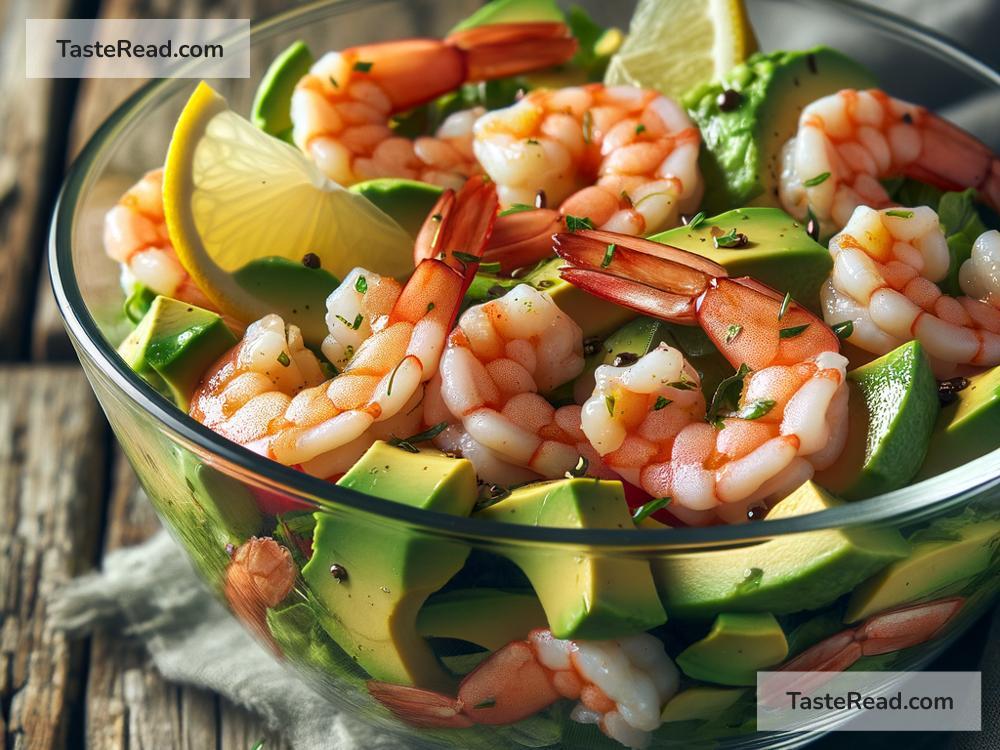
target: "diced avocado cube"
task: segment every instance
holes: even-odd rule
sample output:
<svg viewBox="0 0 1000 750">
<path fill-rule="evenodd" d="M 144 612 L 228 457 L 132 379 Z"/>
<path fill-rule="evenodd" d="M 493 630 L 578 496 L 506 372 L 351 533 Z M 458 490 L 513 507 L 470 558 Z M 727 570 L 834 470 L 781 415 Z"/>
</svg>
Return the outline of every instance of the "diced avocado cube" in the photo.
<svg viewBox="0 0 1000 750">
<path fill-rule="evenodd" d="M 652 560 L 651 567 L 666 611 L 672 617 L 707 620 L 725 612 L 767 612 L 782 614 L 824 607 L 890 563 L 907 556 L 910 547 L 896 529 L 855 526 L 798 533 L 777 538 L 759 544 L 724 550 L 666 555 Z M 807 482 L 774 506 L 767 519 L 791 517 L 820 511 L 842 504 L 813 482 Z"/>
<path fill-rule="evenodd" d="M 733 705 L 746 691 L 745 689 L 721 688 L 702 686 L 697 686 L 683 690 L 670 699 L 661 712 L 661 721 L 665 723 L 694 720 L 712 720 L 717 718 L 719 714 Z"/>
<path fill-rule="evenodd" d="M 927 358 L 919 341 L 914 340 L 848 373 L 847 381 L 850 389 L 849 414 L 849 431 L 845 449 L 834 465 L 816 475 L 817 482 L 844 499 L 853 500 L 874 496 L 906 485 L 919 470 L 926 454 L 939 410 L 937 384 Z"/>
<path fill-rule="evenodd" d="M 313 596 L 321 606 L 320 622 L 334 641 L 376 680 L 443 691 L 454 690 L 453 679 L 440 664 L 424 638 L 417 632 L 417 614 L 428 596 L 442 587 L 462 566 L 468 554 L 467 546 L 421 537 L 416 531 L 344 510 L 318 511 L 312 557 L 302 572 Z M 427 510 L 468 516 L 477 498 L 476 474 L 466 459 L 455 459 L 433 450 L 420 450 L 415 454 L 378 440 L 336 484 L 373 496 Z"/>
<path fill-rule="evenodd" d="M 695 679 L 726 685 L 748 686 L 756 684 L 756 671 L 766 669 L 782 662 L 788 656 L 788 645 L 783 630 L 771 613 L 724 613 L 717 616 L 710 632 L 702 639 L 689 646 L 677 656 L 676 663 L 687 676 Z"/>
<path fill-rule="evenodd" d="M 778 208 L 750 207 L 731 210 L 699 222 L 693 228 L 689 225 L 676 227 L 653 236 L 649 239 L 703 256 L 725 267 L 731 277 L 750 276 L 782 292 L 789 292 L 796 301 L 815 312 L 820 312 L 819 290 L 829 277 L 833 264 L 828 249 L 811 238 L 802 224 Z M 744 246 L 729 248 L 715 246 L 715 238 L 732 230 L 745 235 L 748 241 Z"/>
<path fill-rule="evenodd" d="M 187 411 L 190 399 L 208 368 L 238 341 L 218 314 L 168 297 L 158 296 L 133 332 L 119 346 L 118 352 L 128 365 L 155 388 L 173 401 L 182 410 Z"/>
<path fill-rule="evenodd" d="M 512 546 L 498 551 L 519 566 L 531 582 L 545 612 L 549 627 L 557 638 L 608 639 L 642 632 L 665 622 L 666 616 L 657 594 L 647 562 L 639 559 L 600 554 L 594 551 L 576 548 L 520 548 Z M 620 482 L 584 478 L 571 478 L 533 484 L 515 489 L 509 497 L 478 512 L 477 518 L 522 525 L 567 528 L 634 528 Z"/>
<path fill-rule="evenodd" d="M 418 632 L 424 637 L 454 638 L 476 644 L 490 651 L 496 651 L 511 641 L 523 639 L 532 629 L 546 627 L 545 614 L 537 597 L 532 592 L 519 592 L 496 589 L 457 589 L 433 596 L 418 613 L 417 624 Z"/>
</svg>

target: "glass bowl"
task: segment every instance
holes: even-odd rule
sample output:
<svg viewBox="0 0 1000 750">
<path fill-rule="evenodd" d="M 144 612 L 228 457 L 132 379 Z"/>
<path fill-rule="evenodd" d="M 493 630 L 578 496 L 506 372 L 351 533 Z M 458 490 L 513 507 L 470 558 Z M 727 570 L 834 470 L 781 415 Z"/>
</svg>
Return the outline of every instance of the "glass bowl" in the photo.
<svg viewBox="0 0 1000 750">
<path fill-rule="evenodd" d="M 224 600 L 232 554 L 251 537 L 290 532 L 289 522 L 316 514 L 349 551 L 350 565 L 331 566 L 330 583 L 311 587 L 300 575 L 289 598 L 256 617 L 256 633 L 338 707 L 419 747 L 614 747 L 595 727 L 570 720 L 570 701 L 560 701 L 516 725 L 421 730 L 392 716 L 369 692 L 367 678 L 390 679 L 404 662 L 414 680 L 448 689 L 485 654 L 475 644 L 526 635 L 511 631 L 515 593 L 524 623 L 538 617 L 537 592 L 553 617 L 566 599 L 594 617 L 611 587 L 619 607 L 633 597 L 637 611 L 664 601 L 671 620 L 656 628 L 672 655 L 707 633 L 713 615 L 754 605 L 729 604 L 685 614 L 671 604 L 677 572 L 729 555 L 733 589 L 759 586 L 770 558 L 760 549 L 818 549 L 844 538 L 895 539 L 923 530 L 924 545 L 954 546 L 961 561 L 932 591 L 883 597 L 889 609 L 954 600 L 956 613 L 935 633 L 915 634 L 911 648 L 861 658 L 852 669 L 905 670 L 924 666 L 989 607 L 996 595 L 995 532 L 978 545 L 961 547 L 964 529 L 997 526 L 1000 449 L 945 474 L 891 493 L 807 515 L 738 526 L 649 530 L 524 526 L 453 516 L 357 493 L 281 466 L 222 439 L 168 403 L 124 364 L 114 349 L 126 333 L 117 269 L 101 249 L 101 220 L 123 190 L 163 156 L 176 118 L 196 82 L 187 78 L 152 81 L 118 108 L 91 139 L 66 179 L 51 228 L 50 265 L 55 295 L 81 363 L 121 445 L 163 522 L 183 546 L 207 584 Z M 822 42 L 837 46 L 875 69 L 887 91 L 942 109 L 970 97 L 998 96 L 999 75 L 936 35 L 868 7 L 815 0 L 752 0 L 749 8 L 763 49 L 801 48 Z M 256 83 L 274 55 L 298 38 L 320 51 L 383 39 L 442 35 L 476 3 L 336 0 L 302 7 L 257 24 L 253 34 L 252 79 L 212 81 L 237 111 L 247 112 Z M 689 747 L 704 743 L 733 747 L 799 746 L 826 728 L 795 734 L 755 733 L 753 688 L 707 685 L 714 702 L 681 711 L 652 736 L 655 747 Z M 872 565 L 845 568 L 835 561 L 772 608 L 794 654 L 832 634 L 859 626 L 843 620 L 853 589 L 879 573 Z M 595 3 L 594 15 L 601 23 L 626 25 L 629 8 Z M 424 607 L 423 598 L 441 588 L 479 591 L 457 597 L 461 617 L 447 616 L 449 597 L 436 592 Z M 962 123 L 996 148 L 1000 132 L 988 121 Z M 292 553 L 302 559 L 311 551 L 303 544 Z M 682 690 L 699 684 L 685 677 Z M 977 523 L 953 530 L 972 517 Z"/>
</svg>

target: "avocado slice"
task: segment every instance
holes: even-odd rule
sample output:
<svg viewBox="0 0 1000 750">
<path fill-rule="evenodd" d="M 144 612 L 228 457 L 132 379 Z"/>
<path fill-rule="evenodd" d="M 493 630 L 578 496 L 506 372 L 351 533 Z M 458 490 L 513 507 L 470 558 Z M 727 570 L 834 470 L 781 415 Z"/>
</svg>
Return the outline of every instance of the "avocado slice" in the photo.
<svg viewBox="0 0 1000 750">
<path fill-rule="evenodd" d="M 705 257 L 724 266 L 732 277 L 750 276 L 782 292 L 789 292 L 796 301 L 815 312 L 820 313 L 819 290 L 829 277 L 833 264 L 827 248 L 812 239 L 802 224 L 779 208 L 751 207 L 731 210 L 698 223 L 674 228 L 650 237 L 654 241 L 680 248 Z M 737 248 L 715 248 L 714 238 L 732 230 L 747 236 L 748 245 Z"/>
<path fill-rule="evenodd" d="M 868 88 L 878 85 L 873 75 L 860 64 L 832 49 L 820 46 L 809 50 L 756 53 L 725 75 L 721 80 L 697 86 L 683 97 L 683 103 L 705 139 L 699 163 L 707 185 L 702 206 L 708 212 L 719 212 L 731 207 L 748 205 L 779 206 L 777 187 L 781 170 L 780 149 L 797 132 L 799 117 L 805 106 L 822 97 L 846 88 Z M 741 95 L 739 105 L 730 111 L 723 111 L 721 94 L 732 89 Z"/>
<path fill-rule="evenodd" d="M 938 388 L 928 360 L 919 341 L 914 340 L 848 373 L 847 380 L 850 390 L 848 439 L 843 453 L 832 466 L 816 475 L 817 482 L 844 499 L 853 500 L 874 496 L 906 485 L 919 470 L 927 451 L 939 409 Z"/>
<path fill-rule="evenodd" d="M 968 386 L 957 393 L 956 401 L 941 409 L 932 433 L 926 459 L 918 475 L 922 479 L 942 473 L 988 453 L 1000 445 L 1000 365 L 968 378 Z"/>
<path fill-rule="evenodd" d="M 441 194 L 443 189 L 439 186 L 414 180 L 399 178 L 378 178 L 354 184 L 348 189 L 365 197 L 393 219 L 415 238 Z"/>
<path fill-rule="evenodd" d="M 417 614 L 427 597 L 446 583 L 462 566 L 469 552 L 464 545 L 422 538 L 415 532 L 351 512 L 331 510 L 316 513 L 317 523 L 313 538 L 313 556 L 301 571 L 320 607 L 320 622 L 336 643 L 375 679 L 443 691 L 454 689 L 453 679 L 437 660 L 425 639 L 417 633 Z M 476 474 L 470 462 L 430 450 L 406 451 L 377 440 L 337 484 L 369 495 L 428 510 L 463 516 L 469 514 L 477 498 Z M 330 573 L 335 564 L 345 573 L 339 578 Z"/>
<path fill-rule="evenodd" d="M 319 346 L 328 333 L 325 321 L 327 298 L 341 282 L 334 275 L 322 268 L 310 268 L 302 263 L 279 257 L 271 256 L 253 260 L 234 272 L 233 276 L 239 285 L 267 305 L 269 309 L 281 316 L 286 322 L 299 326 L 306 342 L 313 346 Z"/>
<path fill-rule="evenodd" d="M 520 567 L 531 582 L 544 610 L 550 628 L 556 638 L 591 639 L 602 640 L 643 632 L 667 621 L 654 585 L 648 563 L 644 560 L 607 556 L 576 548 L 533 548 L 512 546 L 498 551 Z M 568 528 L 634 528 L 620 482 L 583 478 L 570 478 L 530 484 L 516 489 L 506 498 L 476 513 L 476 518 L 523 525 Z"/>
<path fill-rule="evenodd" d="M 136 328 L 119 346 L 118 353 L 130 367 L 157 390 L 186 412 L 190 399 L 208 368 L 226 352 L 237 344 L 237 340 L 218 314 L 168 297 L 157 296 Z"/>
<path fill-rule="evenodd" d="M 702 639 L 689 646 L 676 657 L 677 666 L 690 678 L 726 685 L 747 686 L 756 684 L 756 672 L 778 664 L 788 656 L 788 644 L 783 630 L 772 613 L 724 613 L 717 616 L 709 633 Z"/>
<path fill-rule="evenodd" d="M 747 691 L 744 689 L 697 686 L 689 688 L 678 693 L 665 705 L 661 713 L 661 719 L 662 723 L 696 720 L 712 720 L 717 718 L 719 714 L 733 705 Z"/>
<path fill-rule="evenodd" d="M 892 563 L 856 589 L 849 599 L 844 621 L 850 623 L 858 621 L 877 613 L 926 598 L 937 598 L 948 595 L 946 589 L 981 573 L 994 563 L 1000 542 L 1000 516 L 985 517 L 971 511 L 958 516 L 939 519 L 909 538 L 913 551 L 908 557 Z"/>
<path fill-rule="evenodd" d="M 320 624 L 314 607 L 311 602 L 297 602 L 280 609 L 267 609 L 268 628 L 285 657 L 310 668 L 327 679 L 333 676 L 340 680 L 346 680 L 360 687 L 364 685 L 365 675 L 355 662 L 344 654 L 330 638 Z"/>
<path fill-rule="evenodd" d="M 453 27 L 449 33 L 453 33 L 490 24 L 526 22 L 564 22 L 565 16 L 554 0 L 494 0 L 484 5 Z"/>
<path fill-rule="evenodd" d="M 432 597 L 418 613 L 417 628 L 420 635 L 426 638 L 435 637 L 453 638 L 476 644 L 490 651 L 496 651 L 511 641 L 523 639 L 533 629 L 546 627 L 546 616 L 538 599 L 532 592 L 520 592 L 495 589 L 455 589 Z"/>
<path fill-rule="evenodd" d="M 824 607 L 890 563 L 907 555 L 910 547 L 897 530 L 889 528 L 867 528 L 854 527 L 805 532 L 776 538 L 756 545 L 724 550 L 663 556 L 652 560 L 653 575 L 667 613 L 672 617 L 706 620 L 723 612 L 766 612 L 781 614 Z M 768 514 L 768 519 L 783 518 L 821 511 L 842 504 L 810 480 L 776 504 Z"/>
<path fill-rule="evenodd" d="M 274 59 L 262 78 L 255 95 L 251 110 L 251 122 L 265 132 L 292 144 L 292 123 L 290 112 L 292 94 L 298 81 L 308 73 L 314 61 L 314 57 L 306 44 L 299 40 L 293 43 Z"/>
</svg>

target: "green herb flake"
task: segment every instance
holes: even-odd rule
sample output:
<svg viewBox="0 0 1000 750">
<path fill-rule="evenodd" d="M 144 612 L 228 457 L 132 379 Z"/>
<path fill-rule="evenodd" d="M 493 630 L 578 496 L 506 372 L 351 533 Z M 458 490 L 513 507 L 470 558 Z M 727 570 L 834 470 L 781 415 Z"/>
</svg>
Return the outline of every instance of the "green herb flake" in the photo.
<svg viewBox="0 0 1000 750">
<path fill-rule="evenodd" d="M 501 217 L 520 212 L 535 210 L 535 207 L 524 203 L 514 203 L 508 208 L 499 213 L 499 217 Z"/>
<path fill-rule="evenodd" d="M 745 247 L 749 241 L 745 234 L 737 232 L 735 228 L 732 228 L 724 234 L 718 235 L 713 238 L 714 246 L 717 249 Z"/>
<path fill-rule="evenodd" d="M 355 289 L 358 293 L 363 294 L 367 293 L 368 288 L 367 279 L 363 276 L 359 276 L 355 284 Z"/>
<path fill-rule="evenodd" d="M 890 210 L 886 211 L 886 215 L 892 217 L 906 219 L 912 218 L 914 216 L 914 212 L 910 210 Z"/>
<path fill-rule="evenodd" d="M 832 326 L 832 329 L 836 336 L 841 339 L 847 339 L 854 333 L 854 326 L 853 321 L 849 320 L 837 323 Z"/>
<path fill-rule="evenodd" d="M 327 77 L 334 88 L 339 88 L 339 85 L 336 79 L 331 76 Z"/>
<path fill-rule="evenodd" d="M 653 411 L 657 411 L 661 410 L 672 403 L 673 401 L 661 395 L 657 397 L 657 398 L 652 408 Z"/>
<path fill-rule="evenodd" d="M 824 172 L 804 181 L 803 183 L 805 187 L 814 187 L 821 184 L 831 177 L 831 172 Z"/>
<path fill-rule="evenodd" d="M 404 359 L 397 364 L 394 368 L 390 375 L 390 378 L 387 387 L 386 395 L 391 396 L 392 392 L 392 388 L 394 383 L 394 379 L 402 363 L 407 360 Z"/>
<path fill-rule="evenodd" d="M 726 344 L 730 344 L 738 337 L 742 330 L 742 326 L 739 324 L 731 324 L 727 326 L 724 339 Z"/>
<path fill-rule="evenodd" d="M 373 62 L 359 60 L 354 63 L 353 70 L 363 73 L 367 73 L 370 72 L 373 66 Z"/>
<path fill-rule="evenodd" d="M 291 363 L 290 357 L 286 352 L 282 351 L 277 358 L 278 363 L 284 367 L 289 367 Z"/>
<path fill-rule="evenodd" d="M 605 404 L 607 409 L 610 416 L 614 417 L 615 403 L 615 397 L 611 395 L 605 396 Z"/>
<path fill-rule="evenodd" d="M 484 273 L 496 274 L 500 272 L 502 267 L 500 262 L 480 262 L 478 270 Z"/>
<path fill-rule="evenodd" d="M 675 381 L 668 383 L 668 387 L 683 391 L 695 390 L 697 386 L 690 380 L 683 379 L 681 380 Z"/>
<path fill-rule="evenodd" d="M 756 420 L 768 414 L 776 405 L 776 401 L 771 399 L 758 399 L 742 407 L 734 416 L 741 419 L 748 420 Z"/>
<path fill-rule="evenodd" d="M 706 218 L 704 211 L 699 211 L 688 221 L 687 227 L 691 229 L 696 229 L 702 224 L 703 224 Z"/>
<path fill-rule="evenodd" d="M 488 698 L 474 705 L 474 709 L 482 709 L 495 707 L 497 702 L 495 698 Z"/>
<path fill-rule="evenodd" d="M 592 222 L 589 217 L 579 217 L 567 214 L 565 220 L 568 231 L 573 232 L 584 230 L 592 230 L 594 227 Z"/>
<path fill-rule="evenodd" d="M 448 427 L 448 422 L 441 422 L 417 434 L 401 439 L 394 436 L 389 439 L 389 444 L 412 453 L 420 452 L 416 447 L 416 443 L 431 441 Z"/>
<path fill-rule="evenodd" d="M 258 739 L 251 748 L 251 750 L 262 750 L 265 742 L 264 739 Z"/>
<path fill-rule="evenodd" d="M 637 526 L 643 521 L 654 513 L 668 506 L 673 498 L 670 497 L 661 497 L 649 501 L 634 510 L 632 516 L 633 521 Z"/>
<path fill-rule="evenodd" d="M 460 251 L 454 251 L 453 254 L 454 257 L 461 262 L 466 263 L 479 263 L 479 257 L 475 255 L 468 253 Z"/>
<path fill-rule="evenodd" d="M 565 476 L 568 478 L 577 478 L 585 476 L 589 467 L 589 462 L 587 458 L 583 456 L 580 456 L 577 463 L 573 468 L 566 472 Z"/>
<path fill-rule="evenodd" d="M 802 333 L 811 325 L 807 323 L 802 325 L 783 328 L 779 330 L 779 338 L 784 339 L 794 338 Z"/>
<path fill-rule="evenodd" d="M 738 403 L 739 397 L 742 392 L 744 379 L 750 373 L 750 369 L 744 362 L 734 374 L 722 380 L 719 384 L 713 397 L 707 413 L 707 421 L 714 424 L 718 420 L 718 416 L 723 410 L 734 408 Z"/>
<path fill-rule="evenodd" d="M 539 145 L 539 141 L 536 139 L 532 138 L 528 138 L 525 142 L 529 145 Z"/>
<path fill-rule="evenodd" d="M 429 302 L 427 306 L 427 312 L 429 313 L 434 310 L 436 306 L 434 302 Z"/>
<path fill-rule="evenodd" d="M 646 126 L 640 123 L 640 124 L 636 125 L 635 130 L 635 135 L 640 135 L 646 131 Z"/>
<path fill-rule="evenodd" d="M 787 291 L 781 303 L 777 316 L 777 320 L 781 320 L 787 312 L 792 301 L 791 293 Z"/>
<path fill-rule="evenodd" d="M 613 243 L 608 244 L 601 263 L 601 268 L 607 268 L 611 264 L 616 249 L 616 245 L 617 244 Z"/>
<path fill-rule="evenodd" d="M 583 113 L 582 123 L 583 139 L 586 144 L 592 143 L 593 139 L 593 117 L 591 111 L 588 110 Z"/>
</svg>

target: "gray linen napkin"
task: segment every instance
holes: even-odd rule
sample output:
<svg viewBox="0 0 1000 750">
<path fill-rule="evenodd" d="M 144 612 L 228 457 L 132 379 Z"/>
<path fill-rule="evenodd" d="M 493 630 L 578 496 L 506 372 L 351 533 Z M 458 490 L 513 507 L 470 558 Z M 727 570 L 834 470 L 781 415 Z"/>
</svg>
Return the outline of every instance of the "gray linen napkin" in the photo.
<svg viewBox="0 0 1000 750">
<path fill-rule="evenodd" d="M 296 750 L 332 748 L 339 750 L 402 750 L 407 746 L 399 740 L 379 734 L 336 709 L 262 647 L 230 616 L 198 579 L 186 556 L 164 530 L 143 544 L 111 553 L 105 560 L 103 570 L 77 578 L 55 594 L 49 608 L 54 626 L 82 636 L 100 626 L 119 627 L 121 633 L 144 641 L 158 669 L 169 681 L 206 688 L 261 716 L 271 729 L 282 734 Z"/>
</svg>

